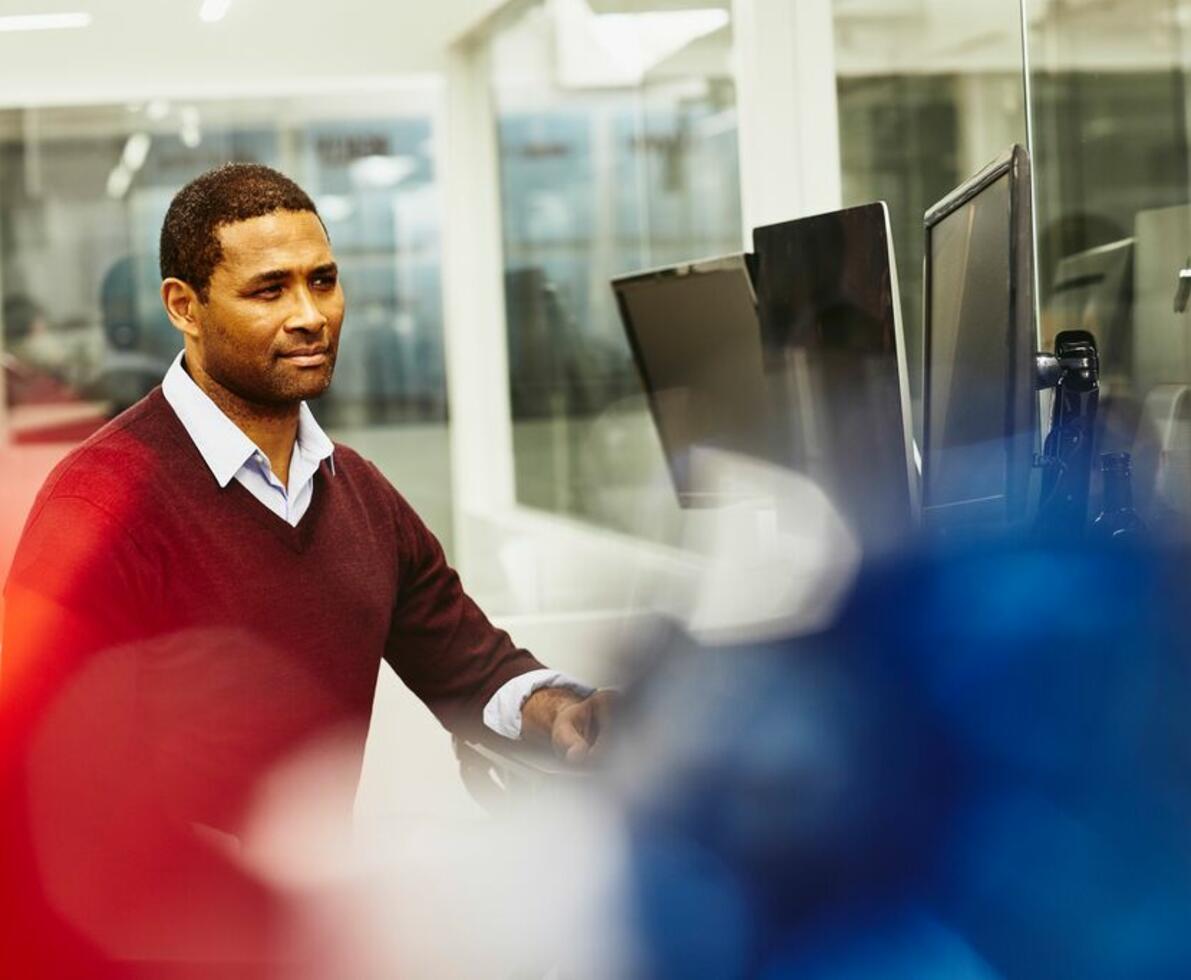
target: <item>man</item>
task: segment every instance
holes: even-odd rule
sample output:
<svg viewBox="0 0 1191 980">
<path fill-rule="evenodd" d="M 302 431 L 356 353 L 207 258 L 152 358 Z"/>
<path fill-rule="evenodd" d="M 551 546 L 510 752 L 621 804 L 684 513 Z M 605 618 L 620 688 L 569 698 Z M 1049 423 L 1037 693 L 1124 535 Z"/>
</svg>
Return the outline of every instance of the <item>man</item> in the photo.
<svg viewBox="0 0 1191 980">
<path fill-rule="evenodd" d="M 167 607 L 151 630 L 216 621 L 252 628 L 290 653 L 302 648 L 348 703 L 368 697 L 382 655 L 450 728 L 473 729 L 478 714 L 488 728 L 506 737 L 549 738 L 563 756 L 576 761 L 589 750 L 607 699 L 543 667 L 489 624 L 461 588 L 432 535 L 375 468 L 347 448 L 332 446 L 304 402 L 326 391 L 332 376 L 346 303 L 326 231 L 310 198 L 288 178 L 261 165 L 231 164 L 205 174 L 178 192 L 165 218 L 161 239 L 162 301 L 185 346 L 160 388 L 67 458 L 50 477 L 35 506 L 10 581 L 18 623 L 21 596 L 62 603 L 68 616 L 78 612 L 70 595 L 49 589 L 32 555 L 44 560 L 47 547 L 96 565 L 95 575 L 128 577 L 124 601 L 140 598 L 132 619 L 145 619 Z M 105 555 L 76 554 L 80 524 L 103 540 Z M 265 601 L 239 602 L 237 594 L 247 582 Z M 317 615 L 326 634 L 314 641 L 306 621 Z M 303 613 L 286 613 L 285 603 L 301 598 Z M 27 637 L 13 631 L 14 659 Z M 134 637 L 148 624 L 123 623 Z"/>
<path fill-rule="evenodd" d="M 274 951 L 274 900 L 187 832 L 196 825 L 237 833 L 262 775 L 295 750 L 328 737 L 348 759 L 343 805 L 349 809 L 382 659 L 450 730 L 473 736 L 487 732 L 548 743 L 569 762 L 584 759 L 605 721 L 608 697 L 548 669 L 489 622 L 463 590 L 434 536 L 373 464 L 325 436 L 305 404 L 330 386 L 344 313 L 344 296 L 328 237 L 311 199 L 288 177 L 254 164 L 230 164 L 199 177 L 175 195 L 161 230 L 162 302 L 186 345 L 159 387 L 63 458 L 33 504 L 8 580 L 0 697 L 0 827 L 7 853 L 0 861 L 0 913 L 31 970 L 47 964 L 94 975 L 96 963 L 217 956 L 228 962 L 251 962 Z"/>
<path fill-rule="evenodd" d="M 161 773 L 163 755 L 191 774 L 200 766 L 205 784 L 171 789 L 169 806 L 189 806 L 182 818 L 234 831 L 253 779 L 285 753 L 326 732 L 347 740 L 357 772 L 380 663 L 384 659 L 450 730 L 548 742 L 569 761 L 582 760 L 598 737 L 608 697 L 546 668 L 491 625 L 462 588 L 434 536 L 373 464 L 327 438 L 305 404 L 330 385 L 346 305 L 328 235 L 310 198 L 288 178 L 262 165 L 231 164 L 202 175 L 177 193 L 166 215 L 161 236 L 162 301 L 185 346 L 159 387 L 67 456 L 47 480 L 29 516 L 6 588 L 0 750 L 30 752 L 28 738 L 76 678 L 101 679 L 109 721 L 90 730 L 76 724 L 57 744 L 105 747 L 106 731 L 121 730 L 141 773 Z M 110 652 L 120 666 L 88 674 L 89 666 Z"/>
</svg>

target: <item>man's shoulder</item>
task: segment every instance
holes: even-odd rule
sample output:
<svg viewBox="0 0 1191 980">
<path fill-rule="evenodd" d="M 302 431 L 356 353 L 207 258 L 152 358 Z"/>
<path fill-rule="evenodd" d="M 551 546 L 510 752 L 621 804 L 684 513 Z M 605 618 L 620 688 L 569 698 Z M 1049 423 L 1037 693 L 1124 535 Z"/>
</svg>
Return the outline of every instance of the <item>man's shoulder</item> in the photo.
<svg viewBox="0 0 1191 980">
<path fill-rule="evenodd" d="M 382 473 L 376 464 L 352 448 L 336 441 L 333 445 L 332 463 L 335 475 L 334 479 L 336 484 L 351 487 L 354 493 L 360 495 L 367 501 L 373 504 L 383 502 L 388 505 L 401 498 L 392 484 Z"/>
<path fill-rule="evenodd" d="M 400 521 L 407 521 L 412 516 L 416 516 L 414 510 L 399 490 L 375 463 L 350 447 L 334 441 L 334 467 L 337 481 L 341 475 L 346 483 L 374 503 L 382 503 L 389 512 L 395 514 Z"/>
<path fill-rule="evenodd" d="M 168 455 L 178 448 L 167 417 L 169 409 L 158 388 L 146 397 L 110 421 L 67 454 L 51 472 L 41 490 L 41 499 L 59 496 L 81 497 L 102 504 L 110 500 L 127 500 L 136 490 L 152 483 L 156 474 L 166 468 Z"/>
<path fill-rule="evenodd" d="M 336 475 L 344 474 L 349 480 L 374 488 L 392 490 L 392 486 L 373 462 L 351 447 L 336 441 L 333 444 L 333 462 Z"/>
</svg>

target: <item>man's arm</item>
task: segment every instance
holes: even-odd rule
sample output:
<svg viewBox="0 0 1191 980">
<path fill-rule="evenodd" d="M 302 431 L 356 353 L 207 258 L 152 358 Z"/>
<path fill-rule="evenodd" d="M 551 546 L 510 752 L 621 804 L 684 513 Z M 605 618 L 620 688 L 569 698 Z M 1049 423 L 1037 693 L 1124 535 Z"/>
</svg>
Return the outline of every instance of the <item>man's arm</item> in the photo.
<svg viewBox="0 0 1191 980">
<path fill-rule="evenodd" d="M 399 545 L 399 583 L 384 655 L 408 688 L 423 701 L 447 729 L 467 737 L 483 736 L 486 707 L 508 682 L 544 667 L 527 651 L 516 647 L 506 632 L 495 627 L 463 589 L 457 573 L 448 564 L 438 541 L 406 502 L 396 492 Z"/>
<path fill-rule="evenodd" d="M 577 759 L 584 754 L 579 744 L 589 732 L 593 741 L 606 709 L 606 696 L 578 711 L 562 711 L 563 707 L 585 703 L 594 690 L 574 679 L 544 667 L 527 651 L 516 647 L 505 631 L 497 629 L 464 591 L 456 572 L 448 565 L 438 541 L 411 508 L 398 496 L 404 543 L 401 581 L 385 655 L 405 684 L 420 698 L 448 729 L 466 736 L 481 737 L 486 730 L 507 738 L 541 740 L 546 732 L 560 754 Z"/>
</svg>

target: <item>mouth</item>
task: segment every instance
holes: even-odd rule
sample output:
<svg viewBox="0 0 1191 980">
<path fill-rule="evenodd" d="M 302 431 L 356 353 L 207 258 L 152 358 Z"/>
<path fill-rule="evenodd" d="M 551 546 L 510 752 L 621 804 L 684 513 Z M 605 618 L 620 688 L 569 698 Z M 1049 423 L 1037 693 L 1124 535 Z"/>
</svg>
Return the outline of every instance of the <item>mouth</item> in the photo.
<svg viewBox="0 0 1191 980">
<path fill-rule="evenodd" d="M 328 359 L 328 349 L 324 347 L 316 347 L 314 348 L 305 348 L 284 353 L 279 356 L 284 360 L 299 367 L 316 367 L 325 364 Z"/>
</svg>

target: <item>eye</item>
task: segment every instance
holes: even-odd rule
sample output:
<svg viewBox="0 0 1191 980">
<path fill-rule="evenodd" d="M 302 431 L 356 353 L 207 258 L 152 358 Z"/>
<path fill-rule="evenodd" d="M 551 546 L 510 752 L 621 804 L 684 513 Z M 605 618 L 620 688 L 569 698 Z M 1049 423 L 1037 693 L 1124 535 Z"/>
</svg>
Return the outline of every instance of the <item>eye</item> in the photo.
<svg viewBox="0 0 1191 980">
<path fill-rule="evenodd" d="M 260 288 L 252 294 L 254 297 L 262 299 L 274 299 L 280 297 L 282 290 L 282 286 L 278 284 L 274 284 Z"/>
<path fill-rule="evenodd" d="M 333 273 L 328 273 L 316 276 L 312 280 L 312 285 L 316 288 L 328 290 L 333 289 L 337 282 L 337 275 Z"/>
</svg>

